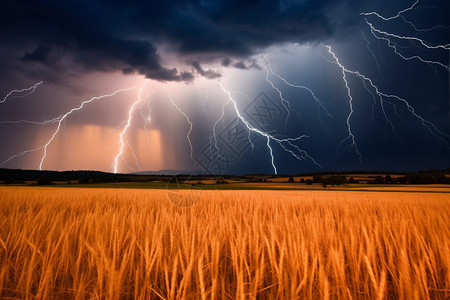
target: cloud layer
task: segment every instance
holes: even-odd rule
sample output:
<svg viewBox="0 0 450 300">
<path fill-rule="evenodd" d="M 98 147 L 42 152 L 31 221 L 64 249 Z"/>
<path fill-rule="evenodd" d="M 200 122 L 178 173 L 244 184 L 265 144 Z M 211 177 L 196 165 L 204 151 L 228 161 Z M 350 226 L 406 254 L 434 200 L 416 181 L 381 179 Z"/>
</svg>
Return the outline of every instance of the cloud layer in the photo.
<svg viewBox="0 0 450 300">
<path fill-rule="evenodd" d="M 240 68 L 246 68 L 253 63 L 244 61 L 261 49 L 276 44 L 288 42 L 321 42 L 347 30 L 356 22 L 361 1 L 351 0 L 334 1 L 330 0 L 231 1 L 201 0 L 179 1 L 150 1 L 140 0 L 120 1 L 93 0 L 87 1 L 20 0 L 4 3 L 0 14 L 0 32 L 3 37 L 0 43 L 3 50 L 0 66 L 4 69 L 27 68 L 27 72 L 45 73 L 54 80 L 63 72 L 106 71 L 120 71 L 127 74 L 136 73 L 159 81 L 191 81 L 196 74 L 210 78 L 220 76 L 217 72 L 201 67 L 204 62 L 218 61 Z M 190 61 L 181 68 L 162 61 L 167 50 L 181 62 Z"/>
</svg>

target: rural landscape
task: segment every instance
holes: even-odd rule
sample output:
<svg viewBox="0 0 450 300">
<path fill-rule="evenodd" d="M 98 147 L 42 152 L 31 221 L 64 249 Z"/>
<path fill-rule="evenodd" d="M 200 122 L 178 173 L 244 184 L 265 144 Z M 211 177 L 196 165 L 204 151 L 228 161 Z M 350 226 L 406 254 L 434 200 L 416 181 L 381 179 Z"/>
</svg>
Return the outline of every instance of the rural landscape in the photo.
<svg viewBox="0 0 450 300">
<path fill-rule="evenodd" d="M 450 184 L 417 184 L 343 183 L 325 188 L 321 183 L 300 183 L 301 178 L 316 178 L 320 176 L 293 176 L 295 183 L 289 182 L 290 177 L 249 176 L 247 183 L 233 184 L 233 178 L 214 180 L 205 176 L 175 184 L 171 180 L 152 182 L 131 182 L 132 177 L 149 180 L 149 176 L 129 175 L 123 183 L 89 183 L 86 176 L 80 183 L 61 182 L 50 185 L 37 185 L 37 181 L 26 183 L 4 183 L 0 188 L 0 298 L 5 299 L 447 299 L 450 295 Z M 353 174 L 354 181 L 379 180 L 381 175 Z M 422 173 L 421 178 L 431 178 L 430 173 Z M 3 170 L 2 175 L 19 172 Z M 83 177 L 89 174 L 94 178 L 96 173 L 84 172 Z M 406 177 L 392 174 L 391 178 Z M 332 177 L 322 174 L 321 179 Z M 443 174 L 449 171 L 432 172 Z"/>
<path fill-rule="evenodd" d="M 1 2 L 0 25 L 0 300 L 343 300 L 450 300 L 450 0 L 108 0 L 16 0 Z"/>
</svg>

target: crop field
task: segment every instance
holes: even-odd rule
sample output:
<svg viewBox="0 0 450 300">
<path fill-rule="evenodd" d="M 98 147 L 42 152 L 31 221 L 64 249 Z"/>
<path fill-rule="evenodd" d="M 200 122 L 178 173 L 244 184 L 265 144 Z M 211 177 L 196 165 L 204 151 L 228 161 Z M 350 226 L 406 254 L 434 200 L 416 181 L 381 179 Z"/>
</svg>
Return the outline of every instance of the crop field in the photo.
<svg viewBox="0 0 450 300">
<path fill-rule="evenodd" d="M 333 191 L 298 191 L 111 189 L 23 187 L 0 187 L 0 299 L 450 299 L 450 193 L 435 193 Z"/>
</svg>

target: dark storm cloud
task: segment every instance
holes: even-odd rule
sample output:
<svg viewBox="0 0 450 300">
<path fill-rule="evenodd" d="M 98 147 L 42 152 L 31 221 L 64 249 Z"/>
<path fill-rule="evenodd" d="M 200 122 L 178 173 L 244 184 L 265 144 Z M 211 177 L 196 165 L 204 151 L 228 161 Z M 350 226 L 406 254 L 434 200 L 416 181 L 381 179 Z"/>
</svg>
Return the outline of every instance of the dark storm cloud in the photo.
<svg viewBox="0 0 450 300">
<path fill-rule="evenodd" d="M 121 1 L 92 0 L 88 1 L 18 0 L 3 4 L 0 14 L 1 47 L 10 51 L 0 59 L 0 66 L 6 71 L 10 68 L 26 68 L 28 72 L 38 69 L 42 72 L 54 72 L 58 78 L 65 69 L 73 72 L 96 71 L 121 71 L 126 74 L 138 73 L 150 78 L 163 81 L 189 81 L 194 78 L 192 73 L 167 66 L 161 61 L 161 44 L 183 61 L 195 58 L 197 74 L 214 79 L 218 73 L 200 68 L 203 60 L 219 60 L 226 66 L 231 57 L 239 60 L 233 65 L 238 68 L 252 67 L 242 61 L 259 50 L 274 44 L 289 42 L 320 42 L 348 29 L 358 20 L 357 8 L 361 2 L 354 0 L 240 1 L 214 1 L 202 0 L 180 1 L 145 1 L 141 0 Z"/>
<path fill-rule="evenodd" d="M 245 70 L 254 68 L 255 69 L 260 69 L 260 67 L 255 60 L 250 60 L 247 62 L 243 61 L 239 61 L 233 64 L 234 67 L 236 68 Z"/>
<path fill-rule="evenodd" d="M 229 67 L 232 66 L 235 68 L 245 70 L 253 68 L 256 69 L 260 69 L 260 67 L 254 59 L 250 59 L 246 61 L 242 60 L 237 61 L 233 62 L 229 57 L 222 59 L 220 64 L 225 67 Z"/>
<path fill-rule="evenodd" d="M 199 62 L 193 62 L 192 65 L 197 72 L 202 76 L 209 79 L 213 79 L 221 77 L 221 74 L 214 71 L 210 69 L 206 70 L 205 70 L 201 67 Z"/>
<path fill-rule="evenodd" d="M 231 59 L 227 57 L 223 59 L 222 58 L 221 64 L 222 66 L 227 67 L 231 64 Z"/>
</svg>

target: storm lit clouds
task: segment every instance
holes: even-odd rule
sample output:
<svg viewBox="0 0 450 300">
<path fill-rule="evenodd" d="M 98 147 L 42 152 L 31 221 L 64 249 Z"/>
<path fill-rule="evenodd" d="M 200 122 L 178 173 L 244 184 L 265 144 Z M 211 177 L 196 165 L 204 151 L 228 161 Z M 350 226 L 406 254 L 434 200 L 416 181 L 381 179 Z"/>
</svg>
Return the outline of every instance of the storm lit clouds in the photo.
<svg viewBox="0 0 450 300">
<path fill-rule="evenodd" d="M 450 132 L 448 72 L 426 64 L 402 60 L 384 40 L 379 41 L 372 35 L 360 12 L 374 9 L 388 16 L 412 4 L 408 0 L 397 3 L 362 1 L 178 1 L 169 4 L 160 1 L 149 5 L 144 1 L 93 1 L 82 3 L 78 1 L 16 1 L 5 5 L 0 14 L 0 66 L 3 71 L 0 77 L 1 97 L 16 88 L 24 88 L 42 80 L 43 84 L 32 95 L 0 105 L 0 121 L 27 119 L 40 122 L 57 117 L 86 99 L 130 87 L 140 88 L 147 80 L 145 99 L 133 114 L 134 118 L 127 135 L 135 153 L 128 149 L 120 168 L 124 172 L 137 170 L 135 155 L 145 170 L 171 169 L 194 170 L 201 168 L 198 161 L 190 160 L 186 121 L 169 102 L 167 89 L 193 123 L 192 140 L 196 159 L 201 156 L 212 135 L 212 128 L 219 118 L 227 98 L 217 84 L 217 79 L 230 90 L 253 124 L 283 137 L 309 136 L 298 144 L 326 169 L 406 169 L 446 167 L 450 162 L 446 145 L 431 136 L 401 103 L 380 102 L 365 90 L 360 79 L 349 76 L 355 110 L 351 123 L 364 160 L 360 164 L 351 150 L 337 147 L 345 136 L 349 104 L 341 73 L 328 54 L 324 45 L 331 45 L 345 66 L 369 76 L 387 93 L 392 93 L 409 100 L 419 114 L 445 132 Z M 49 149 L 46 168 L 57 169 L 96 169 L 111 171 L 111 162 L 118 148 L 117 136 L 132 104 L 138 97 L 137 91 L 118 94 L 112 98 L 93 103 L 65 120 L 63 129 Z M 289 86 L 272 74 L 269 78 L 291 104 L 293 110 L 287 122 L 283 111 L 279 119 L 264 120 L 252 119 L 253 103 L 262 93 L 283 110 L 279 92 L 271 86 L 259 61 L 260 55 L 267 55 L 275 72 L 295 84 L 308 86 L 324 102 L 332 117 L 319 109 L 309 93 Z M 12 141 L 0 150 L 0 161 L 20 152 L 41 145 L 51 134 L 53 127 L 22 124 L 0 124 L 0 139 Z M 231 155 L 228 172 L 243 173 L 254 172 L 268 173 L 272 171 L 264 138 L 251 136 L 255 148 L 240 152 L 226 144 L 222 135 L 223 150 Z M 437 9 L 425 8 L 410 13 L 407 17 L 423 28 L 433 25 L 449 26 L 448 21 L 442 13 L 449 5 L 444 1 L 435 1 Z M 288 173 L 319 170 L 311 161 L 297 161 L 276 144 L 273 152 L 281 171 Z M 7 163 L 3 167 L 35 168 L 42 154 L 38 151 Z M 411 29 L 399 20 L 384 23 L 376 19 L 371 21 L 382 29 L 407 35 Z M 431 43 L 448 42 L 448 29 L 440 28 L 418 35 Z M 218 132 L 222 134 L 235 119 L 234 111 L 227 105 L 225 115 L 217 125 Z M 448 64 L 448 52 L 423 52 L 419 55 Z M 417 55 L 415 44 L 401 48 L 406 55 Z M 395 128 L 395 135 L 386 120 L 385 112 Z"/>
</svg>

